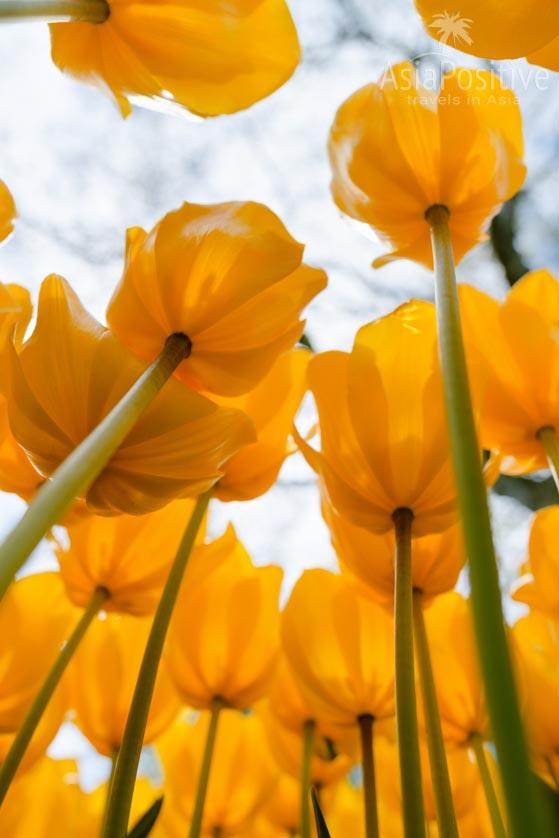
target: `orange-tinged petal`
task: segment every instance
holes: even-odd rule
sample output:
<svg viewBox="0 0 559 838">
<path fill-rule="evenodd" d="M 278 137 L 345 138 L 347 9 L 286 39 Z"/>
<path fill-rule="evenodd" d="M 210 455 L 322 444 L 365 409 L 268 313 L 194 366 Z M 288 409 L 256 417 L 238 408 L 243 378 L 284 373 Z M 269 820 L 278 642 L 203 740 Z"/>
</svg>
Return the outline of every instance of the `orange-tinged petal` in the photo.
<svg viewBox="0 0 559 838">
<path fill-rule="evenodd" d="M 455 259 L 459 261 L 466 252 L 483 239 L 489 222 L 505 201 L 518 191 L 525 177 L 521 120 L 516 98 L 494 74 L 479 70 L 458 69 L 442 76 L 440 91 L 423 88 L 413 64 L 405 62 L 386 69 L 379 82 L 358 90 L 339 109 L 330 133 L 329 152 L 333 175 L 332 188 L 334 199 L 343 212 L 371 226 L 393 251 L 376 259 L 374 268 L 398 258 L 413 259 L 432 269 L 433 263 L 426 211 L 434 205 L 447 205 Z"/>
<path fill-rule="evenodd" d="M 124 516 L 105 518 L 91 516 L 68 527 L 69 544 L 66 548 L 59 546 L 57 553 L 62 576 L 69 596 L 76 605 L 86 606 L 97 587 L 103 587 L 110 593 L 103 605 L 103 610 L 142 616 L 153 613 L 158 602 L 172 562 L 194 507 L 194 501 L 176 501 L 157 512 L 142 516 Z M 202 531 L 198 537 L 201 541 L 204 535 Z"/>
<path fill-rule="evenodd" d="M 353 725 L 361 714 L 369 714 L 380 720 L 391 717 L 394 713 L 393 624 L 389 610 L 358 595 L 353 587 L 341 577 L 322 570 L 305 571 L 295 586 L 282 616 L 282 642 L 285 653 L 303 696 L 317 720 L 330 724 Z M 375 644 L 368 642 L 371 637 L 375 638 Z"/>
<path fill-rule="evenodd" d="M 528 54 L 527 59 L 529 63 L 541 66 L 551 70 L 555 72 L 559 72 L 559 33 L 553 39 L 549 41 L 542 47 Z M 559 26 L 557 31 L 559 32 Z"/>
<path fill-rule="evenodd" d="M 129 234 L 126 265 L 123 277 L 108 307 L 107 320 L 117 336 L 144 360 L 151 360 L 160 352 L 169 334 L 180 333 L 187 335 L 192 345 L 191 355 L 177 368 L 177 376 L 190 387 L 226 396 L 240 395 L 252 389 L 269 370 L 280 353 L 292 347 L 302 332 L 301 310 L 327 284 L 324 272 L 301 265 L 303 247 L 292 238 L 278 218 L 263 205 L 248 202 L 207 205 L 184 204 L 180 209 L 165 216 L 148 235 L 136 229 Z"/>
<path fill-rule="evenodd" d="M 559 10 L 554 0 L 517 0 L 513 3 L 503 3 L 499 0 L 451 0 L 443 4 L 438 0 L 415 0 L 416 7 L 430 36 L 470 54 L 498 60 L 522 57 L 546 44 L 559 30 Z"/>
<path fill-rule="evenodd" d="M 12 433 L 41 474 L 49 476 L 65 458 L 99 423 L 139 377 L 144 368 L 114 337 L 87 313 L 67 283 L 59 277 L 50 276 L 42 285 L 35 330 L 18 355 L 12 347 L 9 353 L 10 386 L 8 412 Z M 88 507 L 99 514 L 129 513 L 137 514 L 155 510 L 177 497 L 194 496 L 210 488 L 221 476 L 221 466 L 246 443 L 254 440 L 249 418 L 237 410 L 224 408 L 170 380 L 146 410 L 85 496 Z"/>
<path fill-rule="evenodd" d="M 96 84 L 114 95 L 124 117 L 130 114 L 133 97 L 143 96 L 175 103 L 201 116 L 212 116 L 239 111 L 266 97 L 289 79 L 300 60 L 300 50 L 296 31 L 285 0 L 238 0 L 225 4 L 218 0 L 193 0 L 150 2 L 143 0 L 109 0 L 110 16 L 101 24 L 68 23 L 51 25 L 52 57 L 58 67 L 84 81 Z"/>
<path fill-rule="evenodd" d="M 524 474 L 547 466 L 545 453 L 536 436 L 541 427 L 559 425 L 559 352 L 557 346 L 557 331 L 559 323 L 559 281 L 547 271 L 537 271 L 527 275 L 514 286 L 501 304 L 481 292 L 466 286 L 460 288 L 460 301 L 471 383 L 479 420 L 481 442 L 485 448 L 499 452 L 502 472 L 510 474 Z"/>
<path fill-rule="evenodd" d="M 17 213 L 15 204 L 12 196 L 5 183 L 0 179 L 0 242 L 6 239 L 11 233 L 14 227 L 14 223 Z"/>
<path fill-rule="evenodd" d="M 199 708 L 209 708 L 214 698 L 220 697 L 226 705 L 243 709 L 263 697 L 272 679 L 279 652 L 279 624 L 278 601 L 283 572 L 275 566 L 255 567 L 231 528 L 221 541 L 221 548 L 229 553 L 228 558 L 211 573 L 194 585 L 188 575 L 182 586 L 170 629 L 166 655 L 170 672 L 184 703 Z M 198 561 L 203 563 L 202 557 L 207 547 L 202 545 L 197 549 Z"/>
<path fill-rule="evenodd" d="M 55 573 L 41 573 L 22 578 L 13 584 L 0 603 L 0 626 L 4 639 L 0 661 L 0 760 L 5 758 L 17 731 L 77 617 L 77 613 L 68 603 L 60 577 Z M 35 732 L 21 765 L 23 771 L 42 755 L 54 737 L 63 719 L 67 706 L 67 697 L 63 685 L 56 691 Z"/>
<path fill-rule="evenodd" d="M 151 620 L 134 617 L 108 616 L 97 618 L 90 626 L 68 668 L 71 707 L 74 711 L 74 721 L 98 751 L 110 757 L 116 749 L 120 747 L 136 682 L 146 643 L 151 627 Z M 176 718 L 180 705 L 164 661 L 159 668 L 143 742 L 149 743 L 161 734 Z"/>
<path fill-rule="evenodd" d="M 554 619 L 559 619 L 559 587 L 557 583 L 559 576 L 559 558 L 556 544 L 559 527 L 559 506 L 552 506 L 539 510 L 534 517 L 530 532 L 528 565 L 524 569 L 525 575 L 521 577 L 517 586 L 512 595 L 513 599 L 527 604 L 532 608 L 542 611 Z"/>
<path fill-rule="evenodd" d="M 223 476 L 216 487 L 215 495 L 222 500 L 249 500 L 262 494 L 272 486 L 289 451 L 288 444 L 292 423 L 306 389 L 306 375 L 311 353 L 301 348 L 280 356 L 270 371 L 256 388 L 243 397 L 219 402 L 243 410 L 253 422 L 257 436 L 257 442 L 244 448 L 226 463 Z"/>
<path fill-rule="evenodd" d="M 472 733 L 477 732 L 488 739 L 488 720 L 469 604 L 462 596 L 455 592 L 450 592 L 435 599 L 430 607 L 425 610 L 425 619 L 444 735 L 447 742 L 459 744 L 466 743 Z"/>
</svg>

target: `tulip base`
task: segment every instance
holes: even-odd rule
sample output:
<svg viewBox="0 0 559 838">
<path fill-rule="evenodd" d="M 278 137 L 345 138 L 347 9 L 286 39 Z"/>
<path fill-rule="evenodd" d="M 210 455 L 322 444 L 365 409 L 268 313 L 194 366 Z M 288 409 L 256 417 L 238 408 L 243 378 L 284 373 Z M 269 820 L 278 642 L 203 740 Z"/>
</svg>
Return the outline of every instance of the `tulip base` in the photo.
<svg viewBox="0 0 559 838">
<path fill-rule="evenodd" d="M 469 564 L 472 609 L 478 650 L 495 744 L 502 775 L 504 792 L 512 835 L 518 838 L 532 834 L 544 837 L 550 835 L 546 819 L 536 798 L 536 789 L 529 771 L 529 763 L 504 622 L 500 587 L 485 485 L 481 467 L 481 453 L 477 438 L 470 392 L 462 333 L 448 208 L 434 205 L 425 214 L 431 230 L 435 270 L 439 348 L 458 501 Z"/>
<path fill-rule="evenodd" d="M 470 743 L 475 755 L 476 761 L 484 791 L 490 817 L 495 838 L 507 838 L 507 833 L 503 822 L 497 797 L 487 761 L 485 751 L 483 740 L 479 733 L 473 733 L 470 739 Z"/>
<path fill-rule="evenodd" d="M 0 20 L 18 20 L 29 19 L 54 22 L 73 22 L 102 23 L 111 15 L 108 0 L 0 0 Z"/>
<path fill-rule="evenodd" d="M 358 721 L 361 744 L 361 758 L 363 774 L 363 789 L 365 813 L 365 838 L 378 838 L 379 834 L 375 769 L 374 760 L 374 744 L 373 736 L 374 718 L 367 714 L 359 717 Z"/>
<path fill-rule="evenodd" d="M 432 785 L 435 799 L 436 814 L 439 833 L 447 838 L 458 838 L 458 832 L 440 717 L 436 688 L 432 667 L 423 611 L 422 593 L 414 589 L 413 598 L 414 632 L 415 647 L 419 673 L 419 679 L 424 711 L 426 734 Z"/>
<path fill-rule="evenodd" d="M 396 545 L 394 614 L 395 618 L 395 673 L 397 733 L 402 797 L 402 809 L 405 838 L 425 838 L 425 817 L 424 813 L 414 668 L 412 578 L 412 557 L 411 550 L 413 513 L 408 509 L 397 509 L 393 515 Z"/>
<path fill-rule="evenodd" d="M 178 334 L 169 338 L 160 354 L 96 428 L 78 445 L 37 493 L 22 518 L 6 538 L 0 547 L 0 598 L 3 596 L 17 572 L 48 530 L 57 523 L 78 496 L 86 492 L 95 481 L 113 455 L 178 366 L 191 352 L 191 343 L 186 336 Z"/>
<path fill-rule="evenodd" d="M 165 640 L 172 614 L 187 564 L 211 497 L 212 489 L 198 498 L 177 552 L 156 611 L 146 646 L 133 696 L 117 762 L 108 805 L 106 822 L 102 834 L 103 838 L 126 838 L 135 781 L 157 674 Z"/>
<path fill-rule="evenodd" d="M 87 607 L 70 636 L 63 646 L 25 717 L 2 764 L 0 771 L 0 804 L 2 803 L 47 706 L 59 683 L 72 657 L 91 623 L 108 597 L 110 592 L 103 588 L 98 588 L 94 593 Z"/>
</svg>

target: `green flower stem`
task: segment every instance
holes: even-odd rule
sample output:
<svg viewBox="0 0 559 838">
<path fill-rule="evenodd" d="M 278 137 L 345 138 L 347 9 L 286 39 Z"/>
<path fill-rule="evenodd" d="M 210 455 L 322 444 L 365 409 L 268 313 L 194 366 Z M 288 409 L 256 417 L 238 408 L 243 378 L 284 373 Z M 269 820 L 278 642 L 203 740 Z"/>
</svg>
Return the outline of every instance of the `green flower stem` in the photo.
<svg viewBox="0 0 559 838">
<path fill-rule="evenodd" d="M 183 335 L 172 335 L 167 341 L 161 353 L 97 427 L 80 443 L 57 469 L 50 480 L 43 484 L 19 522 L 10 533 L 0 547 L 0 598 L 3 596 L 17 572 L 46 533 L 70 507 L 74 499 L 89 488 L 100 474 L 111 457 L 128 435 L 146 409 L 155 398 L 179 364 L 190 354 L 191 342 Z"/>
<path fill-rule="evenodd" d="M 2 764 L 0 771 L 0 804 L 2 803 L 30 742 L 49 702 L 82 638 L 104 602 L 109 597 L 109 592 L 103 588 L 97 588 L 91 598 L 89 603 L 68 639 L 62 647 L 24 719 Z"/>
<path fill-rule="evenodd" d="M 539 430 L 537 436 L 543 447 L 547 456 L 550 469 L 557 488 L 559 491 L 559 441 L 554 427 L 547 426 Z"/>
<path fill-rule="evenodd" d="M 395 672 L 397 735 L 398 741 L 404 834 L 405 838 L 425 838 L 425 823 L 417 715 L 414 666 L 412 592 L 412 564 L 411 547 L 413 514 L 410 509 L 403 508 L 395 511 L 393 515 L 396 543 L 395 572 Z"/>
<path fill-rule="evenodd" d="M 102 823 L 102 829 L 105 826 L 108 815 L 108 806 L 115 773 L 120 747 L 115 747 L 112 752 L 111 757 L 111 763 L 110 774 L 108 779 Z"/>
<path fill-rule="evenodd" d="M 524 838 L 532 834 L 547 838 L 549 834 L 545 818 L 536 798 L 536 788 L 529 771 L 529 764 L 504 622 L 496 559 L 492 537 L 486 489 L 482 475 L 480 451 L 475 428 L 462 335 L 448 209 L 434 205 L 426 214 L 431 230 L 435 268 L 439 347 L 446 401 L 447 415 L 459 506 L 469 564 L 473 617 L 490 718 L 503 781 L 503 787 L 512 835 L 516 838 Z"/>
<path fill-rule="evenodd" d="M 302 750 L 300 796 L 300 832 L 301 838 L 311 838 L 311 807 L 310 802 L 311 770 L 316 724 L 313 720 L 307 720 L 304 724 L 303 729 Z"/>
<path fill-rule="evenodd" d="M 0 20 L 14 20 L 27 19 L 69 22 L 103 23 L 110 16 L 110 9 L 107 0 L 0 0 Z"/>
<path fill-rule="evenodd" d="M 212 702 L 211 711 L 203 757 L 199 775 L 195 801 L 189 833 L 189 838 L 200 838 L 202 829 L 204 809 L 210 775 L 212 760 L 214 751 L 219 718 L 224 705 L 222 700 L 216 696 Z"/>
<path fill-rule="evenodd" d="M 358 722 L 360 734 L 363 777 L 364 806 L 365 810 L 365 838 L 378 838 L 379 832 L 375 770 L 373 734 L 374 718 L 369 713 L 359 717 Z"/>
<path fill-rule="evenodd" d="M 190 518 L 172 566 L 156 611 L 144 653 L 122 741 L 109 800 L 107 818 L 102 834 L 103 838 L 125 838 L 127 829 L 136 775 L 158 669 L 172 613 L 187 564 L 198 532 L 203 520 L 212 492 L 210 490 L 200 496 Z"/>
<path fill-rule="evenodd" d="M 458 838 L 458 832 L 441 724 L 438 702 L 423 611 L 422 593 L 414 589 L 413 599 L 414 636 L 416 656 L 419 672 L 419 678 L 423 705 L 431 778 L 434 795 L 439 834 L 448 838 Z"/>
<path fill-rule="evenodd" d="M 486 798 L 489 813 L 494 833 L 494 838 L 507 838 L 507 833 L 503 821 L 495 789 L 487 761 L 483 740 L 480 734 L 476 732 L 470 736 L 470 743 L 474 752 Z"/>
</svg>

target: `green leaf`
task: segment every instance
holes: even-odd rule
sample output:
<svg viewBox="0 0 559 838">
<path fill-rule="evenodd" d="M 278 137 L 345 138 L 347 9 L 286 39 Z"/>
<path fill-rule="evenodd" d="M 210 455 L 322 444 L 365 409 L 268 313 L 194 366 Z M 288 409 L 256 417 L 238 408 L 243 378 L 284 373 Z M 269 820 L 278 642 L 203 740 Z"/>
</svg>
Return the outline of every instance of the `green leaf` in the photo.
<svg viewBox="0 0 559 838">
<path fill-rule="evenodd" d="M 330 834 L 320 806 L 317 794 L 315 787 L 311 787 L 311 796 L 315 818 L 318 838 L 330 838 Z"/>
<path fill-rule="evenodd" d="M 163 796 L 155 801 L 152 805 L 140 818 L 128 834 L 127 838 L 147 838 L 150 834 L 155 824 L 160 812 L 164 799 Z"/>
</svg>

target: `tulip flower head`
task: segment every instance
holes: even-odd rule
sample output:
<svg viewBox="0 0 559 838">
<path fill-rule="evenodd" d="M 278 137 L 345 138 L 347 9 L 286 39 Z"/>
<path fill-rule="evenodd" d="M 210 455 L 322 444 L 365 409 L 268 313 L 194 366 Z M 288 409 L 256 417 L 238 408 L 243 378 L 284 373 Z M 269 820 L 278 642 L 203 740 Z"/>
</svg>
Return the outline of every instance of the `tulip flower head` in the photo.
<svg viewBox="0 0 559 838">
<path fill-rule="evenodd" d="M 187 575 L 179 593 L 168 636 L 167 663 L 177 690 L 185 704 L 201 709 L 210 707 L 216 698 L 225 706 L 241 709 L 249 707 L 264 696 L 273 676 L 279 652 L 279 622 L 278 601 L 282 575 L 280 568 L 272 566 L 255 567 L 231 526 L 217 543 L 199 546 L 193 559 L 200 567 L 204 566 L 204 553 L 217 553 L 225 559 L 194 585 Z"/>
<path fill-rule="evenodd" d="M 501 455 L 501 471 L 506 474 L 521 475 L 547 467 L 546 453 L 537 435 L 544 428 L 559 428 L 559 379 L 556 373 L 559 356 L 556 324 L 559 317 L 559 282 L 550 272 L 543 270 L 529 273 L 513 286 L 502 303 L 468 285 L 460 287 L 460 302 L 471 384 L 479 421 L 480 442 L 485 449 L 499 451 Z"/>
<path fill-rule="evenodd" d="M 545 56 L 555 38 L 559 37 L 559 10 L 554 0 L 517 0 L 510 4 L 504 4 L 498 0 L 447 0 L 443 4 L 438 0 L 415 0 L 415 4 L 429 35 L 444 43 L 476 56 L 498 60 L 511 59 L 527 56 L 530 61 L 548 66 L 546 62 L 537 59 Z"/>
<path fill-rule="evenodd" d="M 239 500 L 250 500 L 266 492 L 275 483 L 279 471 L 290 451 L 289 437 L 294 416 L 298 409 L 306 389 L 306 373 L 311 353 L 303 349 L 297 349 L 280 356 L 270 371 L 253 390 L 244 396 L 231 399 L 220 399 L 219 403 L 225 406 L 237 408 L 245 412 L 253 422 L 257 437 L 256 442 L 243 448 L 224 465 L 224 474 L 215 488 L 214 496 L 223 501 Z"/>
<path fill-rule="evenodd" d="M 217 732 L 214 756 L 205 803 L 202 830 L 204 836 L 220 835 L 229 836 L 242 834 L 272 792 L 277 774 L 268 751 L 261 723 L 258 717 L 226 710 L 222 714 Z M 208 722 L 207 714 L 201 714 L 195 724 L 181 718 L 159 741 L 156 748 L 163 767 L 165 782 L 165 800 L 160 820 L 163 833 L 168 838 L 178 838 L 185 835 L 193 812 L 197 778 L 205 744 Z"/>
<path fill-rule="evenodd" d="M 184 334 L 190 342 L 190 355 L 177 367 L 176 376 L 189 387 L 222 396 L 238 396 L 251 390 L 270 369 L 280 354 L 292 347 L 302 334 L 304 323 L 300 318 L 301 311 L 326 284 L 325 273 L 302 264 L 303 246 L 294 240 L 274 213 L 261 204 L 241 202 L 210 205 L 184 204 L 181 208 L 166 215 L 149 234 L 138 228 L 128 231 L 125 271 L 107 310 L 108 323 L 118 338 L 143 360 L 151 361 L 159 354 L 170 334 Z"/>
<path fill-rule="evenodd" d="M 62 576 L 70 599 L 77 605 L 86 607 L 97 588 L 104 588 L 109 593 L 103 604 L 103 610 L 138 616 L 153 614 L 158 602 L 172 562 L 182 538 L 185 526 L 193 510 L 194 501 L 174 501 L 159 511 L 143 516 L 89 517 L 68 526 L 69 544 L 67 548 L 60 545 L 57 550 Z M 204 538 L 201 532 L 198 539 Z"/>
<path fill-rule="evenodd" d="M 0 602 L 0 628 L 4 639 L 0 656 L 0 762 L 4 759 L 20 726 L 71 628 L 75 613 L 64 594 L 64 587 L 58 574 L 49 572 L 27 576 L 15 582 Z M 38 726 L 22 761 L 20 771 L 25 769 L 42 756 L 61 724 L 67 707 L 67 696 L 63 687 L 59 687 L 54 694 Z"/>
<path fill-rule="evenodd" d="M 552 506 L 539 510 L 534 516 L 531 528 L 529 542 L 529 559 L 524 568 L 524 574 L 518 581 L 512 594 L 513 599 L 527 604 L 532 608 L 542 612 L 555 619 L 559 619 L 559 587 L 557 581 L 559 577 L 559 556 L 557 548 L 557 534 L 559 530 L 559 506 Z"/>
<path fill-rule="evenodd" d="M 102 420 L 145 369 L 111 334 L 87 313 L 68 284 L 61 277 L 50 276 L 42 284 L 35 331 L 18 352 L 12 347 L 9 356 L 8 416 L 12 433 L 42 475 L 49 476 L 66 457 Z M 221 465 L 244 444 L 253 440 L 253 432 L 246 416 L 237 410 L 222 407 L 170 380 L 152 402 L 83 498 L 91 511 L 107 515 L 118 513 L 139 514 L 158 509 L 177 496 L 193 497 L 209 489 L 221 477 Z"/>
<path fill-rule="evenodd" d="M 0 242 L 6 239 L 11 233 L 14 227 L 14 221 L 17 213 L 14 201 L 10 192 L 4 182 L 0 179 Z"/>
<path fill-rule="evenodd" d="M 120 747 L 137 678 L 151 624 L 150 618 L 136 618 L 107 615 L 92 622 L 68 668 L 71 706 L 74 712 L 73 720 L 99 753 L 110 757 Z M 145 733 L 144 743 L 148 744 L 164 732 L 177 716 L 180 704 L 163 661 L 159 668 Z"/>
<path fill-rule="evenodd" d="M 557 713 L 559 698 L 559 670 L 557 664 L 559 656 L 559 622 L 538 611 L 534 611 L 516 622 L 512 629 L 512 634 L 518 654 L 517 659 L 519 667 L 520 683 L 524 696 L 524 711 L 530 744 L 538 773 L 557 790 L 557 779 L 559 775 L 559 719 Z"/>
<path fill-rule="evenodd" d="M 266 97 L 288 80 L 299 63 L 300 51 L 296 31 L 285 0 L 234 0 L 225 4 L 217 0 L 183 0 L 179 3 L 168 0 L 107 0 L 100 8 L 97 22 L 56 23 L 51 25 L 52 57 L 57 67 L 83 81 L 92 82 L 113 95 L 124 117 L 128 116 L 137 97 L 147 97 L 166 104 L 175 103 L 200 116 L 213 116 L 239 111 Z"/>
<path fill-rule="evenodd" d="M 342 577 L 323 570 L 317 569 L 304 572 L 294 588 L 282 616 L 282 641 L 285 653 L 303 696 L 316 719 L 331 725 L 354 726 L 361 716 L 371 716 L 379 722 L 394 716 L 393 620 L 389 610 L 358 595 L 354 587 Z"/>
<path fill-rule="evenodd" d="M 309 385 L 316 402 L 320 419 L 321 453 L 299 438 L 298 442 L 308 462 L 322 480 L 328 501 L 336 511 L 354 525 L 382 534 L 392 531 L 394 511 L 405 508 L 413 513 L 413 534 L 419 536 L 440 532 L 456 522 L 455 489 L 450 457 L 441 375 L 438 359 L 434 307 L 428 303 L 413 301 L 402 306 L 391 314 L 360 329 L 351 353 L 329 352 L 314 357 L 309 364 Z"/>
<path fill-rule="evenodd" d="M 483 238 L 485 229 L 502 204 L 517 192 L 524 180 L 523 145 L 520 112 L 514 96 L 494 74 L 485 71 L 458 69 L 442 76 L 440 91 L 423 88 L 412 64 L 402 63 L 389 68 L 380 80 L 357 91 L 339 109 L 330 133 L 329 152 L 333 174 L 332 189 L 334 200 L 344 213 L 371 226 L 394 251 L 374 261 L 374 268 L 398 258 L 408 258 L 432 268 L 433 261 L 427 212 L 433 206 L 447 207 L 454 252 L 457 261 Z"/>
<path fill-rule="evenodd" d="M 472 619 L 468 602 L 458 592 L 450 592 L 436 598 L 424 614 L 432 664 L 436 685 L 443 732 L 445 742 L 460 745 L 466 744 L 474 732 L 489 740 L 489 725 L 482 681 L 479 665 Z"/>
<path fill-rule="evenodd" d="M 337 513 L 325 497 L 322 503 L 323 516 L 329 527 L 332 543 L 343 572 L 348 572 L 362 582 L 372 594 L 382 602 L 391 604 L 394 591 L 395 563 L 395 539 L 392 531 L 381 535 L 354 525 Z M 421 591 L 426 598 L 452 590 L 465 563 L 465 554 L 461 532 L 457 524 L 446 530 L 420 538 L 414 538 L 412 544 L 412 585 L 414 590 Z"/>
</svg>

